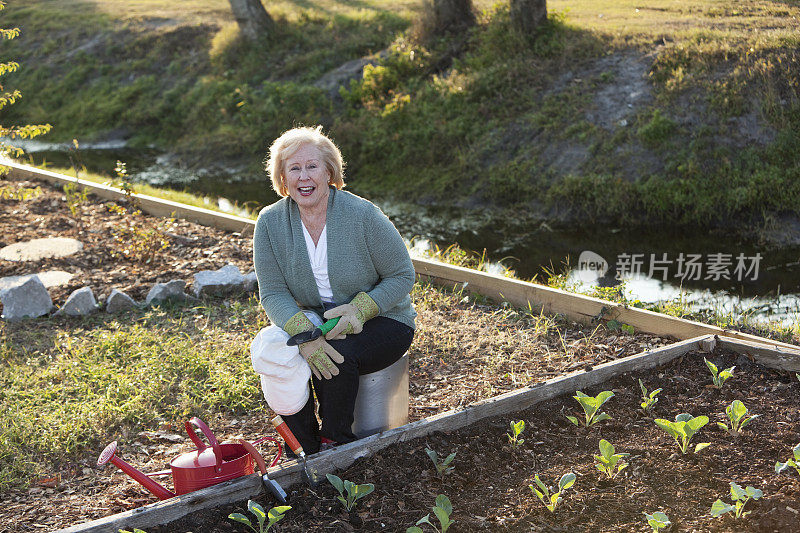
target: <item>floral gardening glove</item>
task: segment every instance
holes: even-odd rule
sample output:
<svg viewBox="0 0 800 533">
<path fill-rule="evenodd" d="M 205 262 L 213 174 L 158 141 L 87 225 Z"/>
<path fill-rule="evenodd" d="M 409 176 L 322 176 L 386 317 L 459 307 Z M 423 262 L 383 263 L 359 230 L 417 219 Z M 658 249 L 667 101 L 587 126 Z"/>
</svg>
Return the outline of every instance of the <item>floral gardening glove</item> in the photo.
<svg viewBox="0 0 800 533">
<path fill-rule="evenodd" d="M 334 363 L 343 363 L 344 359 L 342 355 L 326 342 L 325 338 L 321 336 L 308 342 L 300 344 L 298 346 L 300 353 L 308 364 L 311 370 L 317 379 L 330 379 L 335 375 L 339 375 L 339 370 Z M 303 332 L 312 330 L 316 327 L 302 311 L 290 317 L 283 329 L 292 336 Z"/>
<path fill-rule="evenodd" d="M 351 303 L 338 306 L 324 313 L 324 318 L 329 319 L 341 317 L 339 321 L 330 332 L 325 335 L 326 339 L 340 338 L 340 335 L 357 334 L 361 332 L 365 322 L 378 315 L 380 311 L 378 306 L 370 296 L 363 292 L 359 292 L 351 301 Z"/>
</svg>

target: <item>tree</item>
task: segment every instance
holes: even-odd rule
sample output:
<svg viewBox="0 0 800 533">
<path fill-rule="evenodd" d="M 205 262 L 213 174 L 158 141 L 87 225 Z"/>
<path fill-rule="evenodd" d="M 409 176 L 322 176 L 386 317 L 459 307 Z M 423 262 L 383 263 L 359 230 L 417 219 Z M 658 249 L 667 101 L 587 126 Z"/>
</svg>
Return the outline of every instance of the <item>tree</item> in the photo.
<svg viewBox="0 0 800 533">
<path fill-rule="evenodd" d="M 476 21 L 472 0 L 433 0 L 434 24 L 436 33 L 461 30 L 473 25 Z"/>
<path fill-rule="evenodd" d="M 530 36 L 536 33 L 537 28 L 546 21 L 547 17 L 546 0 L 510 0 L 510 13 L 511 19 L 516 28 L 525 36 Z"/>
<path fill-rule="evenodd" d="M 272 31 L 274 27 L 274 22 L 265 9 L 260 0 L 229 0 L 234 16 L 243 36 L 250 40 L 255 40 L 262 37 Z"/>
<path fill-rule="evenodd" d="M 29 139 L 48 132 L 51 128 L 50 124 L 40 125 L 8 126 L 0 125 L 0 137 L 11 140 L 18 139 Z M 4 86 L 0 83 L 0 110 L 14 103 L 23 96 L 19 90 L 5 91 Z M 7 157 L 18 157 L 22 155 L 22 150 L 2 140 L 0 144 L 0 156 Z M 19 69 L 19 64 L 13 61 L 0 62 L 0 77 Z M 8 29 L 0 28 L 0 41 L 14 39 L 20 35 L 19 28 Z M 0 166 L 0 175 L 8 172 L 9 168 Z M 0 0 L 0 10 L 5 9 L 5 2 Z"/>
</svg>

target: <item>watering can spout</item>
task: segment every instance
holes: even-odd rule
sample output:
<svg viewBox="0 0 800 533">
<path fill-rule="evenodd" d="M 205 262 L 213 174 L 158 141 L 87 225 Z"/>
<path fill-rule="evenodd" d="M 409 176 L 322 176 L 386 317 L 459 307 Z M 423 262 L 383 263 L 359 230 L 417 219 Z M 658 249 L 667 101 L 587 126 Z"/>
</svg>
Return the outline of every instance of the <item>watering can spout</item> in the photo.
<svg viewBox="0 0 800 533">
<path fill-rule="evenodd" d="M 143 486 L 150 492 L 161 500 L 167 499 L 175 496 L 175 494 L 165 488 L 120 458 L 116 456 L 117 446 L 117 442 L 113 441 L 103 451 L 97 461 L 98 467 L 110 462 L 127 474 Z"/>
</svg>

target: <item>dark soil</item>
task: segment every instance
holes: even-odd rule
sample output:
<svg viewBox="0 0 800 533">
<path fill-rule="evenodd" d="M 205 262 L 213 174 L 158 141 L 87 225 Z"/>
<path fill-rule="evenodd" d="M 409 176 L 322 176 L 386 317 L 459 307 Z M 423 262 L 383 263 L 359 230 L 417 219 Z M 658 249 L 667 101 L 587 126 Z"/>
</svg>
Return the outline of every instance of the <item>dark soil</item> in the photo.
<svg viewBox="0 0 800 533">
<path fill-rule="evenodd" d="M 453 433 L 440 433 L 393 446 L 369 458 L 360 460 L 338 475 L 358 483 L 375 483 L 376 491 L 358 503 L 357 516 L 349 517 L 335 498 L 335 490 L 327 483 L 314 490 L 302 488 L 291 494 L 291 509 L 275 529 L 279 531 L 403 531 L 430 511 L 437 493 L 451 498 L 455 523 L 449 531 L 521 531 L 569 532 L 650 531 L 642 514 L 663 510 L 673 522 L 670 531 L 713 532 L 800 532 L 800 479 L 796 472 L 775 474 L 775 460 L 785 461 L 800 438 L 800 385 L 793 374 L 766 369 L 737 354 L 718 352 L 709 357 L 724 368 L 736 364 L 736 375 L 719 390 L 712 388 L 701 354 L 693 352 L 657 370 L 620 376 L 586 393 L 614 390 L 615 396 L 603 408 L 614 418 L 587 430 L 572 426 L 563 415 L 578 414 L 579 405 L 568 395 L 522 412 L 482 422 Z M 681 455 L 672 438 L 654 424 L 653 417 L 670 419 L 683 412 L 708 416 L 710 421 L 691 442 L 711 442 L 711 446 L 696 454 Z M 239 504 L 202 512 L 159 528 L 150 528 L 150 533 L 246 531 L 226 518 L 230 512 L 246 512 L 246 501 Z M 736 521 L 731 514 L 713 520 L 710 515 L 711 504 L 718 498 L 730 503 L 729 482 L 762 489 L 764 497 L 745 506 L 752 514 Z M 528 489 L 536 474 L 551 487 L 567 472 L 577 473 L 577 481 L 552 515 Z M 629 466 L 614 480 L 603 479 L 592 463 L 601 437 L 610 441 L 619 453 L 629 453 Z M 759 417 L 736 439 L 715 425 L 725 419 L 724 408 L 737 398 Z M 442 454 L 456 452 L 455 471 L 439 480 L 424 449 L 428 446 Z M 663 387 L 652 418 L 639 411 L 638 377 L 650 388 Z M 510 420 L 525 419 L 524 445 L 512 450 L 505 436 Z M 259 502 L 268 507 L 276 504 L 262 496 Z"/>
</svg>

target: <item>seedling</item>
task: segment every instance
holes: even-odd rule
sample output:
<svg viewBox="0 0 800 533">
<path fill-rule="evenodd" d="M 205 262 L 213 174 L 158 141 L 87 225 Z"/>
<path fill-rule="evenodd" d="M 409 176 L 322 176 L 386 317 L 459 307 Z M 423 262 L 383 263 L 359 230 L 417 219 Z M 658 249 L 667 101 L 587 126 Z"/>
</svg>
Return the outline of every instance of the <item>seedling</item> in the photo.
<svg viewBox="0 0 800 533">
<path fill-rule="evenodd" d="M 735 513 L 735 518 L 745 517 L 752 511 L 743 512 L 743 508 L 750 499 L 757 500 L 763 496 L 763 492 L 748 485 L 745 489 L 732 481 L 730 484 L 730 492 L 734 505 L 727 504 L 718 498 L 711 507 L 711 515 L 715 518 L 732 511 Z"/>
<path fill-rule="evenodd" d="M 799 476 L 800 474 L 800 442 L 793 449 L 793 458 L 788 459 L 785 463 L 777 462 L 776 461 L 775 470 L 776 473 L 780 473 L 787 469 L 791 467 L 795 468 Z"/>
<path fill-rule="evenodd" d="M 511 433 L 508 433 L 507 436 L 510 444 L 514 447 L 519 447 L 524 443 L 524 439 L 520 438 L 521 433 L 525 430 L 525 424 L 524 420 L 520 420 L 516 422 L 512 421 L 510 423 Z"/>
<path fill-rule="evenodd" d="M 704 358 L 705 363 L 712 375 L 713 384 L 716 388 L 721 389 L 723 385 L 729 378 L 733 377 L 733 372 L 736 366 L 733 366 L 721 371 L 719 371 L 716 365 Z"/>
<path fill-rule="evenodd" d="M 542 482 L 537 473 L 535 476 L 535 482 L 541 491 L 534 488 L 534 485 L 529 485 L 529 487 L 551 513 L 555 512 L 557 506 L 563 499 L 560 494 L 574 485 L 576 477 L 575 473 L 568 473 L 562 476 L 558 484 L 558 491 L 551 494 L 547 486 Z"/>
<path fill-rule="evenodd" d="M 418 520 L 415 526 L 407 528 L 406 533 L 422 533 L 421 524 L 428 524 L 435 530 L 440 533 L 446 533 L 449 527 L 455 522 L 449 519 L 452 512 L 452 504 L 447 496 L 441 494 L 436 497 L 435 504 L 431 509 L 439 522 L 441 528 L 437 528 L 430 520 L 430 513 Z"/>
<path fill-rule="evenodd" d="M 675 416 L 675 423 L 664 419 L 656 419 L 654 422 L 673 437 L 681 450 L 682 454 L 688 453 L 688 447 L 692 438 L 701 428 L 707 424 L 709 420 L 707 416 L 694 417 L 686 412 Z M 696 453 L 710 445 L 710 443 L 698 443 L 693 451 Z"/>
<path fill-rule="evenodd" d="M 610 391 L 604 391 L 600 393 L 595 397 L 589 396 L 580 391 L 576 391 L 575 399 L 579 402 L 584 411 L 585 415 L 584 427 L 589 427 L 600 421 L 612 419 L 606 412 L 599 412 L 600 407 L 607 401 L 615 395 Z M 567 416 L 567 419 L 575 425 L 580 426 L 579 422 L 577 418 L 572 416 Z"/>
<path fill-rule="evenodd" d="M 671 525 L 671 523 L 668 517 L 665 513 L 659 511 L 652 514 L 652 515 L 645 513 L 645 517 L 648 523 L 652 528 L 653 533 L 658 533 L 660 529 L 665 528 Z"/>
<path fill-rule="evenodd" d="M 606 474 L 609 479 L 615 478 L 619 472 L 629 465 L 621 459 L 630 455 L 626 453 L 616 454 L 614 446 L 605 439 L 601 439 L 599 445 L 600 455 L 595 455 L 596 462 L 595 465 L 599 471 Z"/>
<path fill-rule="evenodd" d="M 291 506 L 280 506 L 271 508 L 268 512 L 265 512 L 263 507 L 250 499 L 248 502 L 248 509 L 256 518 L 258 523 L 259 529 L 255 528 L 248 517 L 240 513 L 232 513 L 227 517 L 230 519 L 246 525 L 252 530 L 257 533 L 265 533 L 277 522 L 284 518 L 286 512 L 291 509 Z"/>
<path fill-rule="evenodd" d="M 639 384 L 642 394 L 642 401 L 640 405 L 644 412 L 649 414 L 655 405 L 658 401 L 657 395 L 663 390 L 659 388 L 649 393 L 647 389 L 644 385 L 641 379 L 639 379 Z"/>
<path fill-rule="evenodd" d="M 374 491 L 374 484 L 368 483 L 359 485 L 347 480 L 343 480 L 337 476 L 330 474 L 326 474 L 327 479 L 339 493 L 338 499 L 349 513 L 355 506 L 357 500 L 368 495 Z"/>
<path fill-rule="evenodd" d="M 734 400 L 726 409 L 726 413 L 731 424 L 730 429 L 725 423 L 717 422 L 718 426 L 732 435 L 732 436 L 737 437 L 741 434 L 741 430 L 754 419 L 760 415 L 753 415 L 747 416 L 749 412 L 744 403 L 739 400 Z"/>
<path fill-rule="evenodd" d="M 436 452 L 430 448 L 426 448 L 425 451 L 433 463 L 440 478 L 442 478 L 454 470 L 454 466 L 449 466 L 455 458 L 457 452 L 454 452 L 449 455 L 443 460 L 441 460 Z"/>
</svg>

